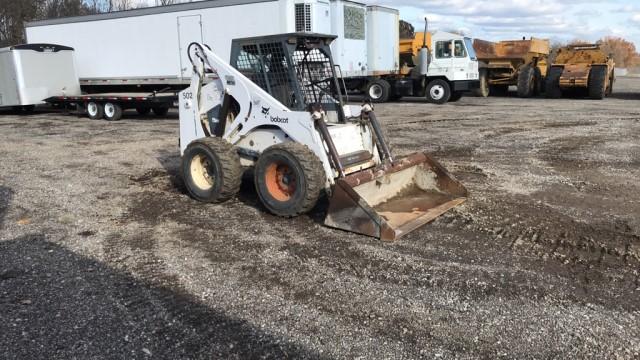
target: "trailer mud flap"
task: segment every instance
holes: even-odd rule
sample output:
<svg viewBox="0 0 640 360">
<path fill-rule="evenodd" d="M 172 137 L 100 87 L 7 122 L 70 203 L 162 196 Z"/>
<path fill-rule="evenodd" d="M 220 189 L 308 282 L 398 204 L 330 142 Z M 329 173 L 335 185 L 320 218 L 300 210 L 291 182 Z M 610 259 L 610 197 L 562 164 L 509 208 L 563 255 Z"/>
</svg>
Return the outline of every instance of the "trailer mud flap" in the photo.
<svg viewBox="0 0 640 360">
<path fill-rule="evenodd" d="M 442 165 L 424 153 L 416 153 L 385 167 L 359 172 L 337 180 L 331 196 L 325 223 L 328 226 L 374 237 L 387 241 L 393 241 L 427 223 L 466 200 L 467 192 L 466 188 L 448 173 Z"/>
</svg>

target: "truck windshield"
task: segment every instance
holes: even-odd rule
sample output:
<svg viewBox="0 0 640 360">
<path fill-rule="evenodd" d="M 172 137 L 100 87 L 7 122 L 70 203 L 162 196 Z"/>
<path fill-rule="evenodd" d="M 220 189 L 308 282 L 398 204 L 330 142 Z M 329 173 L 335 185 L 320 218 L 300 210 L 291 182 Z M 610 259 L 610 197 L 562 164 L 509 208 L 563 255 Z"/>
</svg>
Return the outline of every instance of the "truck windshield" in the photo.
<svg viewBox="0 0 640 360">
<path fill-rule="evenodd" d="M 476 54 L 474 50 L 473 45 L 471 38 L 466 37 L 464 38 L 466 49 L 467 47 L 467 51 L 471 60 L 477 60 Z"/>
</svg>

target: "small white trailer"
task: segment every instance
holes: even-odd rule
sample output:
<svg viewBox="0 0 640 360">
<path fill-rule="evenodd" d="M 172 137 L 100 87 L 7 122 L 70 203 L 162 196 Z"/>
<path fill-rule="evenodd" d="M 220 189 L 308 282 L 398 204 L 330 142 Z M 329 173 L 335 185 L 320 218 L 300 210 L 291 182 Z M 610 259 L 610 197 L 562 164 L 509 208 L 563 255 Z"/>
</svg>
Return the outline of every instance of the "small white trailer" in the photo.
<svg viewBox="0 0 640 360">
<path fill-rule="evenodd" d="M 31 110 L 35 105 L 44 104 L 44 99 L 54 95 L 80 95 L 80 86 L 75 68 L 72 48 L 65 46 L 49 44 L 29 44 L 27 45 L 18 45 L 0 49 L 0 107 L 13 107 L 17 109 Z"/>
</svg>

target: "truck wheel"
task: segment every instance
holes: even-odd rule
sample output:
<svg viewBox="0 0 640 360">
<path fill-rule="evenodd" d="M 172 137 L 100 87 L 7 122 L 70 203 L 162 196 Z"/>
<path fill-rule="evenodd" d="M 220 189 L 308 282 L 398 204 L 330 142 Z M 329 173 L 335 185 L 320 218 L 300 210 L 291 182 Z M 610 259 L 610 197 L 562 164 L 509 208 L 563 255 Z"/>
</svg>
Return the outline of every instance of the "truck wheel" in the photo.
<svg viewBox="0 0 640 360">
<path fill-rule="evenodd" d="M 261 201 L 270 212 L 276 215 L 286 217 L 294 217 L 309 212 L 316 204 L 326 181 L 326 176 L 320 159 L 306 146 L 298 143 L 289 142 L 272 146 L 265 150 L 256 163 L 254 173 L 256 190 Z"/>
<path fill-rule="evenodd" d="M 240 188 L 242 177 L 242 169 L 239 156 L 233 146 L 223 139 L 214 137 L 207 137 L 192 142 L 186 149 L 182 158 L 181 170 L 184 183 L 190 195 L 198 201 L 213 203 L 219 203 L 227 200 L 237 194 Z"/>
<path fill-rule="evenodd" d="M 479 72 L 479 88 L 475 90 L 475 92 L 476 96 L 483 97 L 488 97 L 490 94 L 487 69 L 480 69 Z"/>
<path fill-rule="evenodd" d="M 168 115 L 169 109 L 168 107 L 153 107 L 152 110 L 154 114 L 155 115 L 160 117 Z"/>
<path fill-rule="evenodd" d="M 536 83 L 535 72 L 534 68 L 530 65 L 524 65 L 520 70 L 518 75 L 517 88 L 517 92 L 519 97 L 524 98 L 528 98 L 534 95 Z"/>
<path fill-rule="evenodd" d="M 435 79 L 427 85 L 426 97 L 428 102 L 436 104 L 443 104 L 449 101 L 451 95 L 451 91 L 448 82 L 440 79 Z"/>
<path fill-rule="evenodd" d="M 552 67 L 547 71 L 547 76 L 545 82 L 545 89 L 546 97 L 556 99 L 562 97 L 562 92 L 559 81 L 562 74 L 564 70 L 562 67 Z"/>
<path fill-rule="evenodd" d="M 121 119 L 122 117 L 123 110 L 121 106 L 118 104 L 108 102 L 104 104 L 104 118 L 109 121 L 116 121 Z"/>
<path fill-rule="evenodd" d="M 147 107 L 136 107 L 136 111 L 139 115 L 144 116 L 148 115 L 151 111 L 151 109 Z"/>
<path fill-rule="evenodd" d="M 86 111 L 89 118 L 93 120 L 102 119 L 103 119 L 104 115 L 104 110 L 103 105 L 95 102 L 88 102 L 86 106 Z"/>
<path fill-rule="evenodd" d="M 601 100 L 605 97 L 606 93 L 606 87 L 607 85 L 606 80 L 607 72 L 608 70 L 606 66 L 600 66 L 592 65 L 589 73 L 588 84 L 588 94 L 591 99 Z"/>
<path fill-rule="evenodd" d="M 460 100 L 463 96 L 463 92 L 459 91 L 454 91 L 451 95 L 449 102 L 456 102 Z"/>
<path fill-rule="evenodd" d="M 377 79 L 368 83 L 366 87 L 366 94 L 369 99 L 374 103 L 383 103 L 389 101 L 391 89 L 389 82 L 383 79 Z"/>
</svg>

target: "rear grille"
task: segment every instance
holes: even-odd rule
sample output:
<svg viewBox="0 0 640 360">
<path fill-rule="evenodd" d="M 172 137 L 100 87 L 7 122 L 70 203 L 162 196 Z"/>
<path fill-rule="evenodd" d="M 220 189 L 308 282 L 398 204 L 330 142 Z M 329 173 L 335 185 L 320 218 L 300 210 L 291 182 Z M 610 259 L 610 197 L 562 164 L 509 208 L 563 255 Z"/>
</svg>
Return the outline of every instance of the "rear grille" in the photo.
<svg viewBox="0 0 640 360">
<path fill-rule="evenodd" d="M 312 32 L 311 15 L 311 4 L 295 4 L 295 22 L 296 32 Z"/>
</svg>

